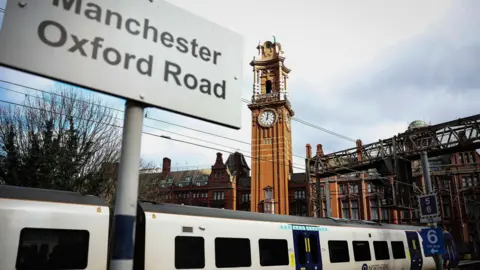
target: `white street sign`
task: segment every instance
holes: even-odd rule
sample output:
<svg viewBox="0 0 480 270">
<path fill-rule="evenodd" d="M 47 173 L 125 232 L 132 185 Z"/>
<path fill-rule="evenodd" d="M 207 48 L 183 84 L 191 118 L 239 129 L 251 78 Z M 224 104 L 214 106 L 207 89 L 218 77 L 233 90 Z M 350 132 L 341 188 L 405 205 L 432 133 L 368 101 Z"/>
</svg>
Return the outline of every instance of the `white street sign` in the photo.
<svg viewBox="0 0 480 270">
<path fill-rule="evenodd" d="M 28 72 L 70 83 L 94 90 L 121 97 L 142 102 L 150 106 L 161 108 L 233 128 L 240 129 L 241 117 L 241 94 L 244 45 L 243 38 L 238 34 L 190 13 L 165 1 L 127 0 L 8 0 L 0 38 L 0 64 Z"/>
</svg>

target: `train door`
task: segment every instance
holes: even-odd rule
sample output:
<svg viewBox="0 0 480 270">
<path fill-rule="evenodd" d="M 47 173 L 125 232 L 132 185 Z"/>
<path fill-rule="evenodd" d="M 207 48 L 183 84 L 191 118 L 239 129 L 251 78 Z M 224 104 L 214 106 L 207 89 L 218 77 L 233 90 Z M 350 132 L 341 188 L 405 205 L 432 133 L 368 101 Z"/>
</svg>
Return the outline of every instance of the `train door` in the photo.
<svg viewBox="0 0 480 270">
<path fill-rule="evenodd" d="M 423 265 L 423 261 L 421 245 L 419 239 L 418 235 L 416 232 L 408 231 L 406 233 L 409 250 L 409 255 L 411 263 L 411 265 L 410 269 L 413 270 L 421 270 Z"/>
<path fill-rule="evenodd" d="M 293 229 L 294 246 L 296 266 L 296 270 L 322 270 L 322 266 L 321 255 L 320 250 L 321 250 L 319 238 L 319 232 L 315 231 L 297 230 Z"/>
</svg>

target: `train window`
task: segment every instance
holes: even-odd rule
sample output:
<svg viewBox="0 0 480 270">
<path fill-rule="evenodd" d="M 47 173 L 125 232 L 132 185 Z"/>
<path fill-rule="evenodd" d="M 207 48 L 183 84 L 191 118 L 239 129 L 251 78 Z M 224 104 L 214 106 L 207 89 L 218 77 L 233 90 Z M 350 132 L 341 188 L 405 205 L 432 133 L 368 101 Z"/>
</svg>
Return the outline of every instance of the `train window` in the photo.
<svg viewBox="0 0 480 270">
<path fill-rule="evenodd" d="M 250 240 L 247 238 L 215 238 L 215 259 L 216 267 L 219 268 L 247 267 L 251 267 L 251 253 Z M 234 250 L 234 252 L 231 251 Z"/>
<path fill-rule="evenodd" d="M 299 234 L 297 234 L 296 237 L 296 243 L 295 252 L 297 253 L 298 250 L 298 263 L 301 264 L 305 264 L 306 260 L 306 254 L 305 239 L 303 235 Z"/>
<path fill-rule="evenodd" d="M 203 237 L 185 236 L 176 236 L 175 239 L 175 269 L 196 269 L 205 267 L 205 242 Z"/>
<path fill-rule="evenodd" d="M 16 269 L 85 269 L 88 263 L 89 233 L 87 230 L 46 229 L 41 228 L 25 228 L 21 230 L 19 248 L 16 263 Z"/>
<path fill-rule="evenodd" d="M 349 262 L 350 261 L 349 254 L 348 245 L 347 241 L 328 241 L 329 250 L 330 262 L 335 263 Z"/>
<path fill-rule="evenodd" d="M 389 252 L 388 243 L 385 241 L 373 241 L 375 256 L 376 260 L 388 260 L 390 259 Z"/>
<path fill-rule="evenodd" d="M 259 239 L 260 263 L 261 266 L 274 266 L 287 265 L 289 264 L 289 260 L 288 245 L 287 240 L 279 239 Z"/>
<path fill-rule="evenodd" d="M 406 257 L 404 245 L 402 241 L 391 241 L 392 253 L 394 259 L 405 259 Z"/>
<path fill-rule="evenodd" d="M 318 242 L 317 238 L 314 235 L 310 235 L 309 239 L 310 249 L 310 253 L 312 257 L 312 261 L 314 264 L 318 264 L 319 262 L 319 251 Z"/>
<path fill-rule="evenodd" d="M 352 241 L 354 256 L 355 261 L 359 262 L 366 261 L 370 261 L 371 259 L 371 255 L 369 243 L 368 241 Z"/>
</svg>

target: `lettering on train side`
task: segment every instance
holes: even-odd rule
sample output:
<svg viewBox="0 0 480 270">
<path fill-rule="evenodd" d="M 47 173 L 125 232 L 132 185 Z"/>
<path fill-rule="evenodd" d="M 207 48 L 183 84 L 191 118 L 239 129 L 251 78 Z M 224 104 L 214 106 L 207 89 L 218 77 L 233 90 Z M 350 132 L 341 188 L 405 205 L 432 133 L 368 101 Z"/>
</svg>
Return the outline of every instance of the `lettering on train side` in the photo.
<svg viewBox="0 0 480 270">
<path fill-rule="evenodd" d="M 325 227 L 310 226 L 296 225 L 286 224 L 282 224 L 281 226 L 280 224 L 280 229 L 293 230 L 291 229 L 296 230 L 313 231 L 326 232 L 328 229 Z"/>
<path fill-rule="evenodd" d="M 371 265 L 363 264 L 361 270 L 388 270 L 389 268 L 387 264 L 379 264 Z"/>
</svg>

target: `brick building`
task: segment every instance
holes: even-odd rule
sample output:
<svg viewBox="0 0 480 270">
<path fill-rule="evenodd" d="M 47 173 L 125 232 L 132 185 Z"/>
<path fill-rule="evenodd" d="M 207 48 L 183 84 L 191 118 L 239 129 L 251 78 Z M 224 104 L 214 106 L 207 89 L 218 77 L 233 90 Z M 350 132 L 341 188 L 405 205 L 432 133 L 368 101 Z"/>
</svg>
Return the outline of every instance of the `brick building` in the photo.
<svg viewBox="0 0 480 270">
<path fill-rule="evenodd" d="M 254 75 L 252 103 L 248 106 L 252 113 L 251 162 L 252 170 L 248 165 L 243 154 L 237 152 L 229 155 L 225 162 L 221 153 L 217 153 L 215 161 L 211 168 L 194 170 L 172 171 L 170 158 L 164 158 L 161 171 L 141 171 L 139 189 L 140 199 L 151 201 L 259 212 L 305 216 L 313 216 L 315 211 L 307 196 L 307 178 L 305 173 L 293 173 L 292 160 L 293 159 L 291 122 L 294 112 L 288 99 L 288 79 L 290 70 L 285 66 L 282 46 L 274 40 L 258 45 L 259 56 L 250 63 L 253 68 Z M 443 221 L 440 225 L 453 234 L 465 253 L 480 255 L 480 189 L 480 157 L 476 150 L 430 159 L 432 183 L 439 195 Z M 374 169 L 363 172 L 356 172 L 346 175 L 331 177 L 329 186 L 332 217 L 340 218 L 369 220 L 387 223 L 419 224 L 419 213 L 410 209 L 418 209 L 416 197 L 405 198 L 409 205 L 402 210 L 394 209 L 387 206 L 389 198 L 379 184 L 379 173 Z M 418 194 L 425 190 L 420 167 L 418 162 L 412 162 L 414 189 Z M 322 211 L 318 211 L 320 216 L 326 216 L 326 197 L 322 196 Z M 408 128 L 414 128 L 426 125 L 421 121 L 414 121 Z M 312 156 L 311 146 L 307 145 L 307 158 Z M 325 187 L 325 182 L 323 178 L 320 183 L 321 195 Z M 117 179 L 109 168 L 108 178 Z M 316 153 L 324 153 L 319 144 Z"/>
</svg>

